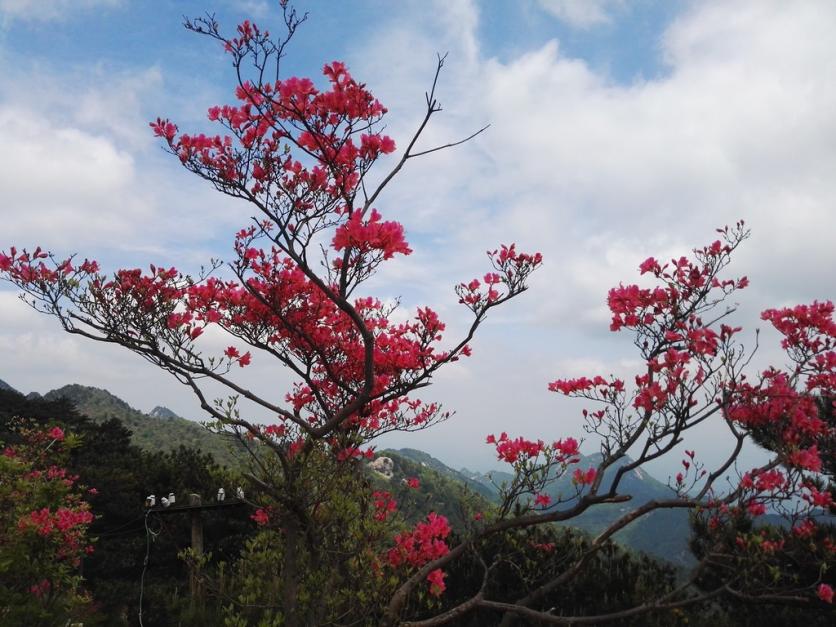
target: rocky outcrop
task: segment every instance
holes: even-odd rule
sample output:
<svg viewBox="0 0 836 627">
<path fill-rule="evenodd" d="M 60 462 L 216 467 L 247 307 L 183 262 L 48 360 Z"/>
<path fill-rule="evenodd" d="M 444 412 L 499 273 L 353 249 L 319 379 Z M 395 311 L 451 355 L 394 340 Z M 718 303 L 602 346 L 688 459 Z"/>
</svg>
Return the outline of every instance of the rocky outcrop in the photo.
<svg viewBox="0 0 836 627">
<path fill-rule="evenodd" d="M 380 456 L 368 464 L 369 468 L 377 473 L 387 479 L 391 479 L 394 474 L 394 463 L 392 459 L 384 456 Z"/>
</svg>

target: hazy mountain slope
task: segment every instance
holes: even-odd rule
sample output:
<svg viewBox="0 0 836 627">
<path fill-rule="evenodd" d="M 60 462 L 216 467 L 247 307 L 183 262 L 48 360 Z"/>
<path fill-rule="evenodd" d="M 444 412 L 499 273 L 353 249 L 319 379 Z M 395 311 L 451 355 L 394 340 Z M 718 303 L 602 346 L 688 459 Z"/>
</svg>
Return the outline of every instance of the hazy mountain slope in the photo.
<svg viewBox="0 0 836 627">
<path fill-rule="evenodd" d="M 102 422 L 110 418 L 117 418 L 132 431 L 132 442 L 142 448 L 149 450 L 171 450 L 183 445 L 195 448 L 212 455 L 219 464 L 236 465 L 240 462 L 240 454 L 236 455 L 233 442 L 210 432 L 195 422 L 178 417 L 168 410 L 164 417 L 151 416 L 133 408 L 121 399 L 103 389 L 73 384 L 48 392 L 43 399 L 51 400 L 63 397 L 73 402 L 79 412 L 89 417 L 95 422 Z"/>
<path fill-rule="evenodd" d="M 451 468 L 427 453 L 416 449 L 406 448 L 394 450 L 395 451 L 382 452 L 382 454 L 393 453 L 402 458 L 408 459 L 424 468 L 428 468 L 447 478 L 465 485 L 472 491 L 480 495 L 490 501 L 495 501 L 498 493 L 497 489 L 479 480 Z"/>
<path fill-rule="evenodd" d="M 687 565 L 694 562 L 688 546 L 690 533 L 688 513 L 681 510 L 662 510 L 650 514 L 621 531 L 614 539 L 630 548 L 679 565 Z M 670 488 L 640 468 L 624 474 L 619 486 L 619 493 L 632 495 L 632 500 L 625 503 L 603 505 L 592 508 L 565 524 L 594 535 L 606 528 L 618 518 L 653 499 L 668 499 L 673 494 Z M 401 449 L 394 452 L 439 473 L 450 480 L 463 484 L 493 502 L 497 502 L 500 485 L 513 479 L 513 475 L 503 471 L 480 473 L 465 469 L 456 471 L 427 453 L 413 449 Z M 575 494 L 570 472 L 551 483 L 548 492 L 553 499 L 568 498 Z M 583 469 L 600 464 L 600 453 L 582 457 L 576 466 Z M 628 457 L 606 471 L 601 489 L 606 489 L 618 467 L 631 462 Z"/>
<path fill-rule="evenodd" d="M 648 514 L 615 535 L 613 539 L 632 549 L 645 552 L 654 557 L 680 565 L 692 564 L 694 559 L 688 547 L 690 532 L 688 514 L 685 510 L 660 510 Z M 632 496 L 631 500 L 624 503 L 599 505 L 588 510 L 567 524 L 584 530 L 593 535 L 599 533 L 620 517 L 652 500 L 663 500 L 671 498 L 674 493 L 668 486 L 654 478 L 642 469 L 634 469 L 624 474 L 619 484 L 618 493 Z M 576 492 L 569 472 L 552 484 L 549 494 L 555 499 L 572 495 Z M 607 490 L 618 469 L 633 460 L 625 457 L 606 470 L 601 486 L 601 491 Z M 600 453 L 583 457 L 577 466 L 583 469 L 598 465 L 602 459 Z"/>
<path fill-rule="evenodd" d="M 386 450 L 379 452 L 377 457 L 389 457 L 393 462 L 393 470 L 391 478 L 387 478 L 376 472 L 370 472 L 376 488 L 390 492 L 397 502 L 400 511 L 411 524 L 424 518 L 426 514 L 432 511 L 446 516 L 454 530 L 462 532 L 470 521 L 473 512 L 486 510 L 492 506 L 489 498 L 465 484 L 460 478 L 450 474 L 451 469 L 438 460 L 421 451 L 413 449 L 402 449 L 398 451 Z M 420 487 L 414 489 L 407 486 L 407 481 L 411 478 L 418 478 Z"/>
</svg>

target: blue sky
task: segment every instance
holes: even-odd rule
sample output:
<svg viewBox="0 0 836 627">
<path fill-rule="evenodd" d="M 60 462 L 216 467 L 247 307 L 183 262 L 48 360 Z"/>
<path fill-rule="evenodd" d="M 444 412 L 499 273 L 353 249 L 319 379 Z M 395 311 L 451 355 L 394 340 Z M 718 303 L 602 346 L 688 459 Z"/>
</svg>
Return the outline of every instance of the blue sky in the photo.
<svg viewBox="0 0 836 627">
<path fill-rule="evenodd" d="M 836 248 L 832 244 L 836 195 L 836 44 L 832 36 L 836 6 L 827 0 L 793 4 L 770 0 L 681 2 L 642 0 L 570 0 L 369 2 L 298 2 L 311 15 L 288 50 L 287 71 L 317 77 L 323 63 L 339 58 L 390 107 L 388 132 L 404 144 L 422 113 L 423 93 L 432 78 L 435 52 L 450 51 L 438 94 L 445 110 L 426 134 L 427 146 L 456 139 L 489 122 L 489 131 L 461 149 L 439 153 L 410 167 L 380 203 L 381 212 L 404 222 L 415 254 L 390 265 L 374 283 L 378 294 L 436 307 L 454 335 L 469 321 L 456 305 L 451 285 L 484 272 L 484 250 L 510 240 L 547 257 L 529 292 L 490 320 L 475 344 L 474 358 L 441 375 L 425 397 L 442 400 L 458 415 L 432 431 L 382 443 L 424 449 L 455 465 L 487 468 L 494 464 L 483 435 L 505 429 L 544 439 L 580 434 L 579 407 L 546 392 L 546 382 L 562 376 L 605 373 L 628 375 L 637 366 L 628 336 L 608 333 L 605 290 L 621 281 L 634 281 L 637 264 L 649 255 L 676 256 L 713 239 L 713 228 L 744 218 L 754 229 L 733 270 L 751 277 L 753 286 L 740 299 L 739 321 L 753 329 L 763 308 L 836 296 Z M 160 150 L 146 124 L 157 115 L 170 116 L 185 129 L 204 129 L 206 107 L 230 100 L 232 80 L 228 61 L 214 42 L 183 31 L 181 18 L 212 11 L 229 30 L 247 15 L 268 28 L 278 17 L 267 1 L 0 0 L 0 248 L 39 245 L 101 259 L 108 268 L 164 263 L 192 272 L 213 256 L 228 256 L 231 235 L 250 215 L 245 208 L 203 186 Z M 183 415 L 200 419 L 197 404 L 183 388 L 134 356 L 60 335 L 53 323 L 24 308 L 6 286 L 0 286 L 0 351 L 6 356 L 0 378 L 28 393 L 75 382 L 106 387 L 142 410 L 163 403 Z M 279 398 L 288 381 L 263 363 L 249 372 L 254 387 Z M 764 333 L 759 360 L 781 363 L 772 336 Z M 708 446 L 716 432 L 710 426 L 697 439 Z"/>
<path fill-rule="evenodd" d="M 221 23 L 232 25 L 247 17 L 269 25 L 273 17 L 269 0 L 231 0 L 208 2 L 189 0 L 157 0 L 153 3 L 122 0 L 69 3 L 57 1 L 56 15 L 43 14 L 38 3 L 24 0 L 4 1 L 3 49 L 18 63 L 46 61 L 55 68 L 88 67 L 92 61 L 115 71 L 158 65 L 173 74 L 198 72 L 221 78 L 221 66 L 207 57 L 207 50 L 183 34 L 182 16 L 200 16 L 207 12 L 215 14 Z M 615 81 L 628 82 L 637 76 L 652 77 L 666 71 L 659 51 L 659 36 L 667 24 L 687 5 L 682 1 L 639 0 L 632 3 L 582 2 L 577 4 L 600 5 L 610 13 L 604 22 L 569 21 L 534 0 L 515 2 L 483 2 L 476 34 L 488 54 L 505 60 L 557 37 L 569 56 L 583 59 L 595 68 L 604 69 Z M 324 1 L 300 3 L 300 10 L 309 12 L 311 22 L 298 34 L 290 61 L 297 73 L 312 73 L 320 67 L 324 59 L 349 57 L 355 41 L 374 36 L 383 20 L 413 20 L 419 4 L 374 0 L 335 2 Z"/>
</svg>

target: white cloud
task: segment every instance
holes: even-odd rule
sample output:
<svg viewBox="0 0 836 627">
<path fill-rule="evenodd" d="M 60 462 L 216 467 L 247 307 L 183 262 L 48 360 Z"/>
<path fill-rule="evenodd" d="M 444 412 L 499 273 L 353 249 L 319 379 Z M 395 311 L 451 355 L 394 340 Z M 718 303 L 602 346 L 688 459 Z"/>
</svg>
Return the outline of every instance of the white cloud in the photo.
<svg viewBox="0 0 836 627">
<path fill-rule="evenodd" d="M 0 335 L 0 352 L 4 357 L 5 367 L 0 375 L 2 379 L 23 393 L 36 392 L 43 393 L 70 383 L 78 383 L 107 388 L 116 391 L 126 399 L 141 406 L 145 393 L 136 381 L 142 381 L 164 391 L 171 387 L 168 376 L 149 367 L 143 371 L 140 359 L 119 348 L 102 345 L 62 332 L 53 319 L 35 313 L 12 292 L 0 290 L 0 319 L 2 323 Z"/>
<path fill-rule="evenodd" d="M 133 228 L 117 213 L 107 206 L 116 199 L 125 208 L 143 218 L 143 208 L 135 197 L 126 197 L 125 193 L 135 182 L 134 162 L 131 156 L 115 147 L 107 138 L 86 133 L 73 127 L 51 126 L 39 117 L 20 109 L 4 108 L 0 110 L 0 133 L 5 137 L 0 152 L 0 185 L 3 189 L 4 239 L 12 238 L 16 241 L 38 234 L 48 240 L 45 244 L 65 247 L 72 244 L 126 237 Z"/>
<path fill-rule="evenodd" d="M 123 4 L 125 0 L 0 0 L 0 21 L 7 24 L 15 20 L 30 22 L 62 20 L 70 18 L 83 11 L 101 8 L 114 8 Z"/>
<path fill-rule="evenodd" d="M 271 3 L 266 0 L 229 0 L 229 4 L 236 10 L 240 12 L 248 18 L 262 18 L 270 15 L 273 10 L 276 3 Z"/>
<path fill-rule="evenodd" d="M 739 267 L 772 284 L 772 292 L 796 285 L 787 271 L 789 256 L 807 260 L 820 285 L 827 283 L 823 268 L 833 267 L 833 248 L 826 243 L 828 230 L 811 226 L 832 224 L 836 187 L 830 174 L 835 160 L 836 86 L 823 78 L 834 69 L 835 47 L 826 32 L 824 11 L 833 9 L 826 3 L 805 5 L 806 11 L 774 3 L 767 11 L 741 3 L 737 12 L 726 3 L 701 3 L 669 30 L 664 47 L 673 65 L 665 78 L 626 85 L 613 84 L 581 61 L 563 56 L 557 41 L 506 62 L 488 58 L 456 69 L 456 79 L 442 85 L 441 100 L 452 104 L 434 120 L 433 139 L 454 138 L 487 119 L 493 126 L 470 145 L 410 165 L 388 203 L 407 215 L 408 228 L 441 233 L 458 259 L 502 238 L 512 238 L 525 247 L 543 249 L 551 268 L 542 272 L 554 277 L 548 298 L 569 286 L 588 294 L 581 302 L 565 298 L 577 310 L 602 299 L 606 286 L 631 276 L 630 268 L 648 254 L 681 253 L 713 236 L 713 228 L 745 216 L 756 231 L 743 249 Z M 416 93 L 415 79 L 383 84 L 382 92 Z M 727 22 L 722 38 L 715 34 L 720 14 Z M 401 54 L 414 58 L 412 45 Z M 408 123 L 398 120 L 394 126 L 404 130 Z M 387 45 L 390 60 L 399 53 Z M 449 65 L 458 63 L 454 48 Z"/>
<path fill-rule="evenodd" d="M 176 159 L 164 154 L 148 129 L 149 109 L 158 100 L 164 78 L 156 67 L 118 73 L 98 67 L 59 73 L 41 65 L 3 64 L 12 69 L 0 79 L 0 248 L 44 246 L 59 255 L 75 253 L 100 260 L 106 270 L 139 265 L 175 265 L 194 272 L 211 258 L 230 250 L 233 231 L 248 221 L 230 208 L 235 202 L 220 196 L 180 168 Z M 48 390 L 71 382 L 105 387 L 141 409 L 150 409 L 149 398 L 172 407 L 182 415 L 203 418 L 197 404 L 172 378 L 122 349 L 96 344 L 61 332 L 55 320 L 37 314 L 18 301 L 7 285 L 0 285 L 0 350 L 7 364 L 0 377 L 24 392 Z"/>
<path fill-rule="evenodd" d="M 624 5 L 623 0 L 539 0 L 540 6 L 555 17 L 573 27 L 583 29 L 611 23 L 613 10 Z"/>
<path fill-rule="evenodd" d="M 131 73 L 113 76 L 111 72 L 99 67 L 88 69 L 88 77 L 82 82 L 88 87 L 75 95 L 74 102 L 66 104 L 66 109 L 72 113 L 74 123 L 81 127 L 107 133 L 127 148 L 138 151 L 156 145 L 155 139 L 149 131 L 145 111 L 151 98 L 157 96 L 163 87 L 163 79 L 161 69 L 154 67 Z M 61 96 L 53 92 L 46 95 L 50 103 L 60 102 Z"/>
<path fill-rule="evenodd" d="M 115 142 L 120 148 L 134 152 L 141 152 L 157 145 L 148 127 L 152 103 L 162 98 L 164 82 L 161 70 L 155 67 L 126 71 L 107 67 L 104 62 L 57 71 L 37 60 L 31 60 L 0 51 L 0 58 L 7 70 L 0 78 L 0 106 L 5 110 L 16 108 L 38 118 L 44 126 L 71 127 Z"/>
<path fill-rule="evenodd" d="M 608 287 L 638 279 L 637 266 L 648 255 L 678 256 L 715 238 L 714 228 L 745 218 L 754 234 L 739 251 L 730 272 L 750 275 L 753 287 L 740 295 L 740 320 L 753 330 L 763 307 L 836 297 L 831 268 L 836 267 L 836 250 L 830 241 L 836 229 L 836 178 L 836 84 L 828 78 L 836 72 L 836 43 L 827 30 L 836 18 L 836 6 L 825 1 L 790 6 L 779 2 L 694 3 L 666 32 L 662 45 L 669 72 L 657 79 L 618 84 L 582 60 L 565 56 L 557 40 L 521 55 L 501 60 L 483 55 L 473 59 L 451 34 L 432 41 L 444 28 L 411 31 L 402 46 L 392 39 L 359 52 L 355 71 L 377 91 L 394 97 L 409 111 L 404 95 L 419 92 L 422 76 L 408 70 L 403 76 L 386 75 L 382 86 L 374 77 L 384 48 L 389 67 L 414 66 L 417 52 L 450 47 L 449 67 L 454 75 L 440 90 L 446 111 L 433 120 L 432 142 L 456 138 L 487 120 L 492 128 L 471 144 L 408 166 L 394 191 L 380 202 L 382 212 L 390 208 L 418 238 L 415 249 L 426 287 L 420 298 L 434 302 L 456 281 L 477 274 L 482 250 L 500 241 L 515 240 L 519 247 L 543 251 L 547 265 L 533 278 L 531 291 L 507 306 L 506 326 L 481 334 L 472 366 L 477 385 L 438 386 L 431 391 L 460 412 L 456 420 L 440 428 L 437 448 L 445 442 L 475 442 L 508 422 L 509 414 L 520 433 L 535 434 L 563 406 L 545 392 L 544 382 L 567 374 L 553 355 L 607 365 L 606 371 L 624 371 L 618 362 L 635 354 L 627 335 L 610 335 L 604 301 Z M 775 339 L 766 334 L 759 359 L 782 363 L 778 351 L 764 344 Z M 519 363 L 525 374 L 509 380 L 504 364 Z M 391 125 L 403 135 L 411 120 L 405 115 Z M 439 8 L 437 20 L 442 27 L 450 17 Z M 451 456 L 461 455 L 459 444 L 447 447 Z"/>
<path fill-rule="evenodd" d="M 0 130 L 5 140 L 0 147 L 0 186 L 3 190 L 0 211 L 3 221 L 3 248 L 13 243 L 23 246 L 39 245 L 53 249 L 60 254 L 78 252 L 87 255 L 121 256 L 121 263 L 126 263 L 125 256 L 134 256 L 139 251 L 181 259 L 208 237 L 212 237 L 218 224 L 233 224 L 212 212 L 206 212 L 199 199 L 223 206 L 224 202 L 195 183 L 175 166 L 157 172 L 146 158 L 138 168 L 135 154 L 112 134 L 91 132 L 75 126 L 55 123 L 33 112 L 16 107 L 0 106 Z M 172 212 L 170 208 L 178 205 L 180 210 Z M 168 248 L 175 243 L 178 249 Z"/>
<path fill-rule="evenodd" d="M 160 69 L 155 67 L 119 72 L 102 66 L 58 72 L 37 63 L 18 64 L 7 58 L 11 71 L 0 77 L 0 132 L 5 140 L 0 146 L 0 216 L 3 220 L 3 236 L 0 247 L 42 245 L 62 254 L 77 252 L 122 264 L 148 263 L 151 254 L 157 263 L 205 263 L 214 252 L 205 251 L 205 241 L 227 231 L 231 245 L 232 229 L 247 221 L 224 209 L 234 204 L 177 166 L 177 160 L 163 153 L 147 122 L 158 114 L 165 81 Z"/>
</svg>

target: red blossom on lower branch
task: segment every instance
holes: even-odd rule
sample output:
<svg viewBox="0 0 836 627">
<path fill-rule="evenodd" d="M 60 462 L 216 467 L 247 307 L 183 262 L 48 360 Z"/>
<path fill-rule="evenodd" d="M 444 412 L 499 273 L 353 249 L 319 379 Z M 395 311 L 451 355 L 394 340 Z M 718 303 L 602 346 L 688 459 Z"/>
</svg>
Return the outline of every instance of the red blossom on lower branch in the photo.
<svg viewBox="0 0 836 627">
<path fill-rule="evenodd" d="M 534 501 L 535 506 L 544 507 L 548 507 L 551 502 L 551 497 L 547 494 L 536 494 Z"/>
<path fill-rule="evenodd" d="M 810 470 L 814 472 L 820 472 L 822 468 L 822 461 L 818 451 L 818 447 L 814 445 L 807 449 L 800 449 L 790 454 L 788 461 L 793 465 L 803 469 Z"/>
<path fill-rule="evenodd" d="M 374 519 L 381 522 L 386 520 L 389 516 L 395 512 L 397 508 L 397 504 L 388 491 L 376 491 L 372 494 L 375 510 Z"/>
<path fill-rule="evenodd" d="M 572 478 L 573 483 L 580 486 L 593 484 L 597 475 L 597 471 L 595 467 L 590 467 L 585 471 L 579 468 L 575 469 Z"/>
<path fill-rule="evenodd" d="M 447 554 L 450 550 L 445 541 L 451 530 L 446 517 L 432 512 L 427 515 L 426 522 L 419 522 L 412 531 L 405 531 L 395 537 L 396 546 L 387 553 L 390 565 L 395 567 L 405 564 L 417 567 Z"/>
<path fill-rule="evenodd" d="M 418 568 L 429 562 L 444 556 L 450 551 L 445 539 L 449 536 L 451 530 L 448 521 L 444 516 L 431 512 L 427 517 L 425 522 L 418 522 L 413 530 L 403 532 L 395 537 L 395 546 L 387 552 L 387 561 L 391 567 L 396 568 L 403 566 Z M 429 574 L 427 579 L 430 583 L 430 593 L 438 596 L 446 589 L 443 580 L 445 575 L 441 569 L 436 569 Z"/>
<path fill-rule="evenodd" d="M 816 530 L 817 526 L 813 519 L 808 518 L 793 526 L 792 530 L 795 535 L 802 538 L 812 537 Z"/>
<path fill-rule="evenodd" d="M 260 526 L 264 526 L 268 524 L 270 520 L 270 516 L 266 510 L 262 508 L 258 508 L 250 517 L 256 524 Z"/>
<path fill-rule="evenodd" d="M 43 579 L 38 583 L 33 585 L 29 588 L 29 592 L 38 598 L 40 598 L 47 594 L 51 588 L 51 584 L 48 579 Z"/>
<path fill-rule="evenodd" d="M 444 580 L 447 575 L 440 569 L 435 569 L 428 574 L 426 578 L 430 585 L 429 591 L 432 596 L 440 596 L 445 591 L 446 587 Z M 832 590 L 831 592 L 831 599 L 832 597 Z"/>
<path fill-rule="evenodd" d="M 578 463 L 580 454 L 578 441 L 575 438 L 569 437 L 553 442 L 552 447 L 555 456 L 555 460 L 561 463 Z"/>
<path fill-rule="evenodd" d="M 64 433 L 62 429 L 58 426 L 54 427 L 48 432 L 50 437 L 58 441 L 63 441 L 64 437 Z"/>
</svg>

